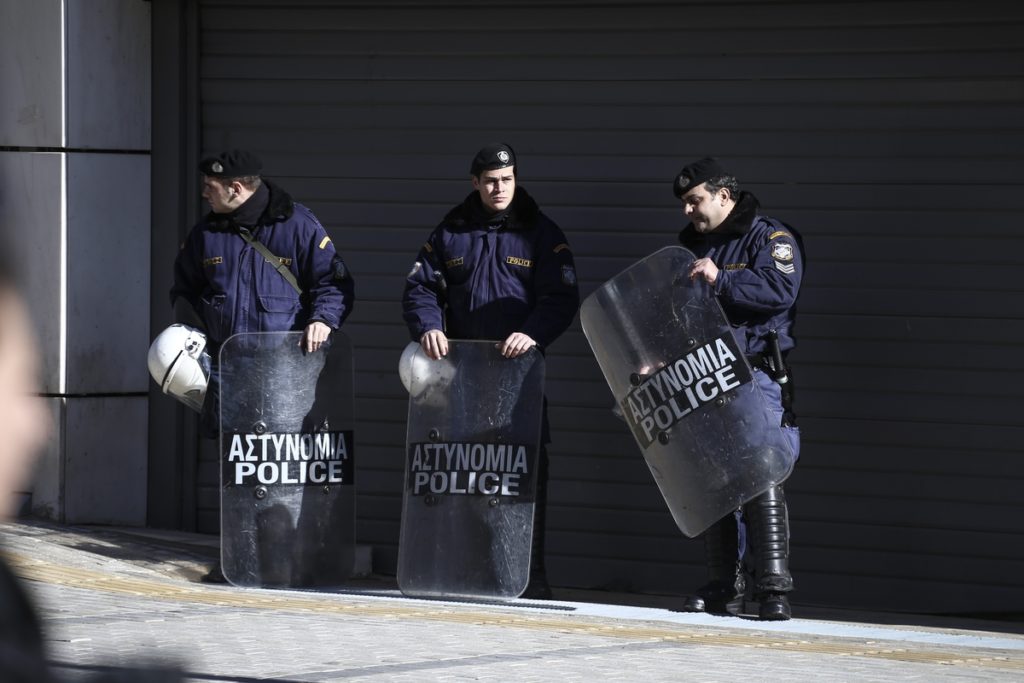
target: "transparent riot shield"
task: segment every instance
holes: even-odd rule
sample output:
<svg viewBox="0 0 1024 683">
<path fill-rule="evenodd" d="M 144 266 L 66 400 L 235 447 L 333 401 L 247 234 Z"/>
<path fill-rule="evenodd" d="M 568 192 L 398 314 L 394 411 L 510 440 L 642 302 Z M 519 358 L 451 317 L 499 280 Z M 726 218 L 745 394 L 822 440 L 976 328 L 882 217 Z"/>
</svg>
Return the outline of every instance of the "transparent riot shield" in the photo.
<svg viewBox="0 0 1024 683">
<path fill-rule="evenodd" d="M 219 357 L 221 436 L 221 552 L 223 573 L 231 585 L 253 587 L 335 587 L 353 573 L 355 548 L 355 508 L 353 423 L 353 376 L 351 344 L 344 335 L 335 331 L 322 349 L 307 355 L 300 346 L 302 332 L 276 332 L 235 334 L 221 346 Z"/>
<path fill-rule="evenodd" d="M 486 599 L 516 598 L 527 588 L 543 403 L 544 359 L 535 349 L 514 360 L 502 357 L 492 341 L 450 341 L 448 356 L 433 362 L 419 348 L 413 359 L 408 420 L 406 469 L 397 581 L 402 592 L 411 596 Z"/>
<path fill-rule="evenodd" d="M 793 460 L 788 442 L 752 376 L 751 369 L 711 288 L 704 281 L 691 282 L 687 274 L 696 257 L 682 247 L 668 247 L 652 254 L 606 282 L 583 302 L 580 314 L 583 329 L 611 389 L 676 522 L 684 534 L 693 537 L 736 508 L 788 477 Z"/>
</svg>

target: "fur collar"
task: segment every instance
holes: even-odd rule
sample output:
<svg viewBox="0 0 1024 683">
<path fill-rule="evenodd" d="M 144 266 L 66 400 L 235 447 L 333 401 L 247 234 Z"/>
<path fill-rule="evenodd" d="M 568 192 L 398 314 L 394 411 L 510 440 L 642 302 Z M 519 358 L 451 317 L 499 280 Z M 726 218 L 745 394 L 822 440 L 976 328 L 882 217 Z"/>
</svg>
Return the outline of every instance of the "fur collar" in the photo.
<svg viewBox="0 0 1024 683">
<path fill-rule="evenodd" d="M 758 213 L 759 203 L 754 195 L 745 191 L 741 191 L 736 205 L 718 228 L 708 234 L 699 233 L 690 222 L 679 234 L 679 241 L 685 247 L 697 244 L 714 235 L 726 236 L 731 235 L 741 235 L 749 232 Z"/>
<path fill-rule="evenodd" d="M 268 188 L 270 195 L 267 207 L 260 218 L 260 225 L 267 225 L 286 220 L 291 217 L 294 212 L 294 202 L 291 196 L 284 189 L 269 181 L 263 180 Z"/>
<path fill-rule="evenodd" d="M 286 220 L 291 217 L 294 212 L 294 202 L 291 196 L 279 186 L 263 178 L 263 183 L 269 194 L 267 204 L 257 222 L 257 226 L 269 225 Z M 227 231 L 235 228 L 234 214 L 217 214 L 210 211 L 205 218 L 205 222 L 210 229 L 217 231 Z"/>
<path fill-rule="evenodd" d="M 511 230 L 527 230 L 536 226 L 540 215 L 540 208 L 523 186 L 517 186 L 503 228 Z M 443 221 L 456 228 L 472 227 L 484 224 L 482 217 L 483 210 L 478 193 L 474 191 L 470 193 L 462 203 L 450 210 Z"/>
</svg>

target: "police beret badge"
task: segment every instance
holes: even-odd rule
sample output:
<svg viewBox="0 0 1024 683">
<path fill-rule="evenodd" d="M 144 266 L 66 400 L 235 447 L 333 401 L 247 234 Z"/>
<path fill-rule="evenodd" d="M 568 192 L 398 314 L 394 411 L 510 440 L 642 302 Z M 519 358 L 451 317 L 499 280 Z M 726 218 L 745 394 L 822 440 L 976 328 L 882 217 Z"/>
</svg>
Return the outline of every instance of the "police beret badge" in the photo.
<svg viewBox="0 0 1024 683">
<path fill-rule="evenodd" d="M 482 148 L 478 151 L 471 164 L 470 173 L 475 176 L 479 176 L 482 171 L 503 168 L 516 165 L 516 158 L 514 150 L 507 143 L 492 143 Z"/>
<path fill-rule="evenodd" d="M 199 170 L 205 175 L 222 178 L 233 178 L 251 176 L 260 176 L 262 169 L 262 163 L 256 155 L 248 151 L 236 149 L 224 152 L 216 156 L 203 159 L 199 166 Z"/>
</svg>

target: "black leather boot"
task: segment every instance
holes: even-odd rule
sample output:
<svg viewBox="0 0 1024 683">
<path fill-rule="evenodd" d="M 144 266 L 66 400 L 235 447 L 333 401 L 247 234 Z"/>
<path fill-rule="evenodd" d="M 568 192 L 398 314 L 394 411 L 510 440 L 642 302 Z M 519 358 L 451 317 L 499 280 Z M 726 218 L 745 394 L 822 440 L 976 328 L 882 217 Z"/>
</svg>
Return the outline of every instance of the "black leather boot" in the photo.
<svg viewBox="0 0 1024 683">
<path fill-rule="evenodd" d="M 791 611 L 786 594 L 793 589 L 793 581 L 788 567 L 789 555 L 789 532 L 788 511 L 782 486 L 775 486 L 745 506 L 745 514 L 750 526 L 754 565 L 755 597 L 759 603 L 759 615 L 762 620 L 787 620 L 791 618 Z"/>
<path fill-rule="evenodd" d="M 730 514 L 717 522 L 703 534 L 709 581 L 694 593 L 685 597 L 681 612 L 705 612 L 718 615 L 734 615 L 743 611 L 746 584 L 743 573 L 739 546 L 737 522 L 734 514 Z"/>
<path fill-rule="evenodd" d="M 782 621 L 791 619 L 791 609 L 788 599 L 785 594 L 772 593 L 760 595 L 759 610 L 759 619 L 769 621 Z"/>
</svg>

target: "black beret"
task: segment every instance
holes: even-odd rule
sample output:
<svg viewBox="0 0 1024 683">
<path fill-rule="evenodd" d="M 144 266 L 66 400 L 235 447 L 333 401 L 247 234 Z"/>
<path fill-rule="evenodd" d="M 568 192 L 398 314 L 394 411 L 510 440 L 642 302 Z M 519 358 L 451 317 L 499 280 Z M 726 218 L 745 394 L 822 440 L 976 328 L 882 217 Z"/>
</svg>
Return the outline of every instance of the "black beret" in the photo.
<svg viewBox="0 0 1024 683">
<path fill-rule="evenodd" d="M 673 190 L 676 197 L 680 198 L 695 187 L 709 180 L 730 175 L 714 158 L 706 157 L 685 166 L 676 177 L 673 184 Z"/>
<path fill-rule="evenodd" d="M 477 176 L 483 171 L 515 166 L 516 162 L 516 156 L 511 146 L 503 143 L 492 143 L 479 150 L 472 162 L 470 172 L 472 175 Z"/>
<path fill-rule="evenodd" d="M 200 171 L 206 176 L 222 178 L 235 178 L 249 176 L 259 176 L 262 169 L 262 162 L 253 154 L 244 150 L 231 150 L 214 157 L 205 158 L 199 165 Z"/>
</svg>

